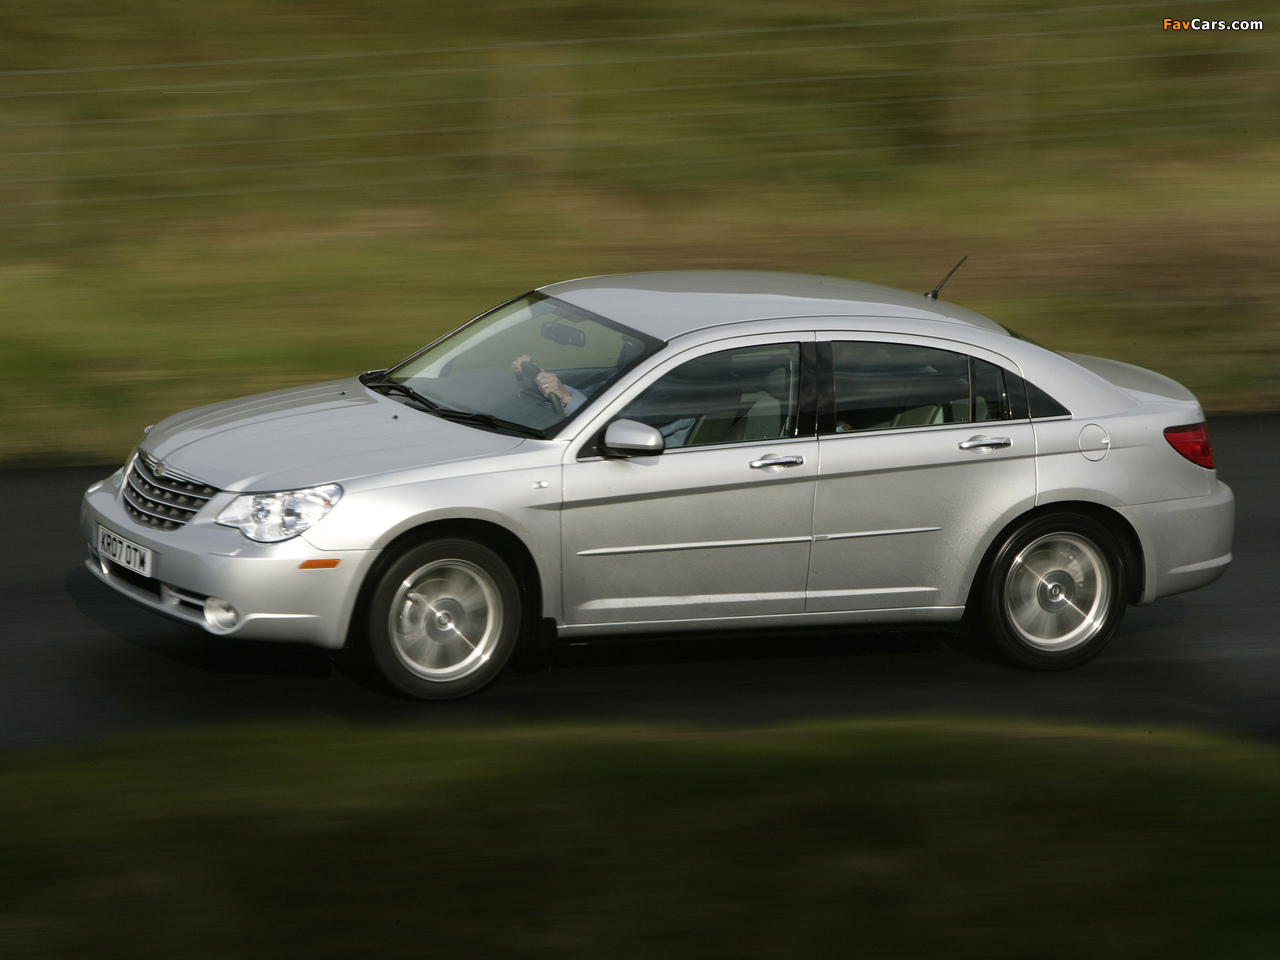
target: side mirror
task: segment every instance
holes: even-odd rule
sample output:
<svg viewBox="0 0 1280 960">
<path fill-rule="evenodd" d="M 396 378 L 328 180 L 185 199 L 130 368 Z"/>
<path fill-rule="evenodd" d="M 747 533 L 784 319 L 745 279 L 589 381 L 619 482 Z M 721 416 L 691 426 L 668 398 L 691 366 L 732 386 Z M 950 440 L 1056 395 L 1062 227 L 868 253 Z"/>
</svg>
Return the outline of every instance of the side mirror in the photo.
<svg viewBox="0 0 1280 960">
<path fill-rule="evenodd" d="M 665 439 L 656 428 L 633 420 L 619 419 L 609 424 L 604 433 L 603 439 L 598 445 L 600 455 L 607 457 L 620 457 L 651 456 L 661 454 L 665 448 Z"/>
</svg>

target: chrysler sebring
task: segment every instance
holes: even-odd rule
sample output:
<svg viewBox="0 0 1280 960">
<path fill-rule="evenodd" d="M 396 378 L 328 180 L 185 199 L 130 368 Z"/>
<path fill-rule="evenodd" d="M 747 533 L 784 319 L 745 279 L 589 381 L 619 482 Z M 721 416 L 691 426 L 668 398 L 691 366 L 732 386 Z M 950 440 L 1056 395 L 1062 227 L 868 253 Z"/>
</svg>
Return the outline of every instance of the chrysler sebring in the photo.
<svg viewBox="0 0 1280 960">
<path fill-rule="evenodd" d="M 1234 508 L 1231 490 L 1218 480 L 1202 410 L 1189 390 L 1162 375 L 1129 364 L 1048 350 L 981 315 L 928 296 L 830 277 L 744 272 L 673 272 L 589 278 L 553 284 L 500 305 L 384 371 L 194 408 L 150 427 L 121 470 L 88 489 L 80 516 L 91 572 L 111 588 L 158 613 L 221 636 L 357 648 L 403 695 L 431 699 L 465 696 L 494 680 L 513 654 L 580 637 L 701 629 L 954 622 L 968 616 L 1016 665 L 1041 669 L 1069 668 L 1094 656 L 1112 637 L 1127 604 L 1144 604 L 1213 582 L 1231 560 Z"/>
</svg>

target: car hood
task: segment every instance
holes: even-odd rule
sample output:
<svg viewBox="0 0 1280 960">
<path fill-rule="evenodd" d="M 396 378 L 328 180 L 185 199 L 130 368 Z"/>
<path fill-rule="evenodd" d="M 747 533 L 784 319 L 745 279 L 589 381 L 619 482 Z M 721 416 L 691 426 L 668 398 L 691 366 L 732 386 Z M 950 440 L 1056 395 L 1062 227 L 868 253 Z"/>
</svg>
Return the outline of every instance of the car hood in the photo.
<svg viewBox="0 0 1280 960">
<path fill-rule="evenodd" d="M 1194 394 L 1184 386 L 1171 378 L 1147 369 L 1118 361 L 1067 352 L 1064 356 L 1121 389 L 1138 400 L 1144 402 L 1174 400 L 1179 401 L 1196 401 Z"/>
<path fill-rule="evenodd" d="M 520 444 L 523 439 L 446 421 L 370 391 L 355 378 L 272 392 L 192 409 L 164 420 L 149 431 L 139 449 L 180 473 L 232 492 L 292 489 L 416 467 L 490 456 Z"/>
</svg>

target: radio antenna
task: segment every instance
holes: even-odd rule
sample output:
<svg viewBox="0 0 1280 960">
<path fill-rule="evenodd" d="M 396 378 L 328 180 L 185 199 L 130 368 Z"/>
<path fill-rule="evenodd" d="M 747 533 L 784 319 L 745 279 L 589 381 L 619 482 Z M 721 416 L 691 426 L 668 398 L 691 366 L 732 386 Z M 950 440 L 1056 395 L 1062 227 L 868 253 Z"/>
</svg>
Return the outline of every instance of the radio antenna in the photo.
<svg viewBox="0 0 1280 960">
<path fill-rule="evenodd" d="M 933 290 L 925 293 L 924 297 L 931 300 L 937 300 L 937 295 L 945 284 L 956 271 L 968 259 L 966 254 L 952 269 Z"/>
</svg>

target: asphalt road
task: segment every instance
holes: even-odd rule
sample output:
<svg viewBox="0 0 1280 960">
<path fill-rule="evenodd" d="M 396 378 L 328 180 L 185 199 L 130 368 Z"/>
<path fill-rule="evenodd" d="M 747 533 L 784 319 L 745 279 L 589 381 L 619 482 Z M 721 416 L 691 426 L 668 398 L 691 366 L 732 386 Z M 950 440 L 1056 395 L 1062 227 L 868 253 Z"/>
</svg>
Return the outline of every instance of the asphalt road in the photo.
<svg viewBox="0 0 1280 960">
<path fill-rule="evenodd" d="M 990 659 L 963 637 L 945 633 L 819 634 L 724 636 L 617 642 L 557 648 L 550 671 L 506 675 L 491 689 L 466 701 L 424 704 L 395 700 L 336 669 L 326 654 L 308 648 L 218 640 L 148 613 L 117 597 L 83 570 L 85 551 L 76 527 L 82 489 L 114 467 L 0 470 L 0 585 L 0 748 L 88 739 L 115 732 L 270 719 L 337 722 L 466 723 L 541 721 L 679 721 L 762 724 L 832 716 L 918 714 L 1004 715 L 1145 724 L 1188 723 L 1280 739 L 1280 631 L 1277 627 L 1280 575 L 1280 414 L 1214 418 L 1210 427 L 1221 476 L 1237 493 L 1236 561 L 1218 582 L 1205 589 L 1129 610 L 1119 634 L 1098 659 L 1078 670 L 1055 674 L 1024 673 Z"/>
</svg>

